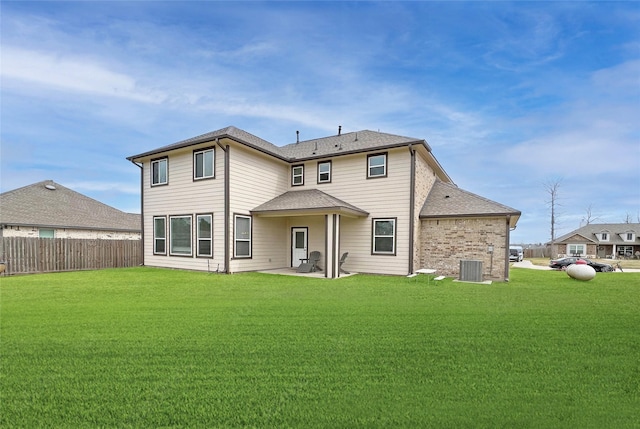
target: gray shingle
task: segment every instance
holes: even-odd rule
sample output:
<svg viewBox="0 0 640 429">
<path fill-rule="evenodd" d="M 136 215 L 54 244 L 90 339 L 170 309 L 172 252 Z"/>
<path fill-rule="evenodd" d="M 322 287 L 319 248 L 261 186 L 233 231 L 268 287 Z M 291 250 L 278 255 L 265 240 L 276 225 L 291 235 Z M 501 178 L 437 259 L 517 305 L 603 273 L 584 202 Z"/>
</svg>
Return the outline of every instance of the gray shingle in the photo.
<svg viewBox="0 0 640 429">
<path fill-rule="evenodd" d="M 0 224 L 49 227 L 89 229 L 120 231 L 141 231 L 141 218 L 139 214 L 126 213 L 49 180 L 40 182 L 0 194 Z M 48 190 L 47 185 L 54 188 Z"/>
<path fill-rule="evenodd" d="M 595 233 L 608 232 L 610 237 L 608 241 L 601 243 L 608 244 L 633 245 L 640 241 L 640 223 L 608 223 L 606 224 L 590 224 L 572 231 L 556 239 L 555 242 L 558 243 L 568 240 L 575 235 L 579 235 L 594 243 L 600 243 Z M 635 243 L 626 242 L 618 235 L 630 232 L 635 233 L 636 239 Z"/>
<path fill-rule="evenodd" d="M 509 207 L 464 190 L 461 189 L 454 185 L 437 180 L 431 190 L 424 204 L 420 213 L 421 218 L 488 215 L 508 215 L 519 217 L 521 212 Z"/>
<path fill-rule="evenodd" d="M 400 146 L 406 146 L 410 144 L 423 144 L 429 151 L 431 150 L 425 140 L 365 130 L 298 142 L 279 147 L 267 141 L 235 127 L 230 126 L 168 145 L 126 158 L 130 160 L 153 155 L 209 141 L 213 141 L 217 138 L 230 138 L 266 153 L 289 162 L 346 154 L 379 149 L 380 150 Z"/>
<path fill-rule="evenodd" d="M 252 210 L 251 212 L 255 214 L 264 214 L 273 212 L 298 211 L 319 211 L 323 210 L 332 211 L 340 211 L 355 215 L 367 216 L 368 213 L 351 204 L 347 203 L 324 192 L 316 189 L 308 190 L 288 191 L 275 198 L 260 205 Z"/>
</svg>

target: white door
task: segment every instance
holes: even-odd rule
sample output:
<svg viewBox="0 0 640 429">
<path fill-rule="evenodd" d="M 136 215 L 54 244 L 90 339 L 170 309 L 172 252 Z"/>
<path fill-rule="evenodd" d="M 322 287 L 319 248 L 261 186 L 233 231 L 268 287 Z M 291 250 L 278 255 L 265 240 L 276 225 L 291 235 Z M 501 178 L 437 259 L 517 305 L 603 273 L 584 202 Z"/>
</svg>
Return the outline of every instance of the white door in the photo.
<svg viewBox="0 0 640 429">
<path fill-rule="evenodd" d="M 307 228 L 292 228 L 292 256 L 291 267 L 297 267 L 302 263 L 301 259 L 305 259 L 308 258 L 307 245 Z"/>
</svg>

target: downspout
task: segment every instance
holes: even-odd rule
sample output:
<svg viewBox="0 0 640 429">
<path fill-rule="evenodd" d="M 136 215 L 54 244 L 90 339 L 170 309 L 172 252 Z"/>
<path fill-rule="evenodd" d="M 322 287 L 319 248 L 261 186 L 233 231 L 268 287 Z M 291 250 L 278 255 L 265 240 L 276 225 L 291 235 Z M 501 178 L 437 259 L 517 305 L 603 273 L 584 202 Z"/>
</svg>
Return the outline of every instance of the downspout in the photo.
<svg viewBox="0 0 640 429">
<path fill-rule="evenodd" d="M 224 271 L 226 274 L 230 274 L 230 259 L 229 255 L 230 235 L 230 228 L 229 224 L 230 220 L 229 210 L 230 204 L 230 198 L 229 157 L 229 145 L 224 146 L 220 143 L 218 138 L 216 138 L 216 144 L 225 152 L 224 163 L 224 225 L 225 223 L 224 232 Z"/>
<path fill-rule="evenodd" d="M 506 219 L 506 238 L 505 261 L 505 271 L 504 275 L 506 283 L 507 282 L 509 282 L 509 259 L 510 249 L 509 251 L 510 243 L 510 222 L 511 216 L 507 214 Z"/>
<path fill-rule="evenodd" d="M 411 163 L 410 170 L 410 209 L 409 214 L 410 218 L 409 225 L 409 249 L 408 270 L 408 274 L 412 274 L 414 271 L 414 244 L 415 236 L 414 238 L 415 218 L 415 173 L 416 169 L 415 162 L 416 162 L 415 155 L 415 151 L 410 144 L 409 147 Z"/>
<path fill-rule="evenodd" d="M 141 218 L 141 246 L 142 266 L 145 266 L 145 247 L 144 245 L 145 241 L 144 218 L 144 171 L 143 164 L 138 164 L 133 160 L 129 160 L 140 169 L 140 196 Z"/>
</svg>

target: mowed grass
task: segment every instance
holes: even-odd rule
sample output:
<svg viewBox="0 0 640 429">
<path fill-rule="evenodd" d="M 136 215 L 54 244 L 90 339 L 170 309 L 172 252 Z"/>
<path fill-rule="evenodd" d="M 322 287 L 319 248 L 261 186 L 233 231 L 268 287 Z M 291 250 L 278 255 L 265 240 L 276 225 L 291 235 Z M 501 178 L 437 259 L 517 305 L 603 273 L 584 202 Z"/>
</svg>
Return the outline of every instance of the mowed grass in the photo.
<svg viewBox="0 0 640 429">
<path fill-rule="evenodd" d="M 572 280 L 564 272 L 511 269 L 511 282 L 486 285 L 455 283 L 449 279 L 427 285 L 426 279 L 360 275 L 336 280 L 310 279 L 253 273 L 230 276 L 148 268 L 138 268 L 1 278 L 1 312 L 0 427 L 16 427 L 305 427 L 397 427 L 640 428 L 640 273 L 602 273 L 589 283 Z"/>
</svg>

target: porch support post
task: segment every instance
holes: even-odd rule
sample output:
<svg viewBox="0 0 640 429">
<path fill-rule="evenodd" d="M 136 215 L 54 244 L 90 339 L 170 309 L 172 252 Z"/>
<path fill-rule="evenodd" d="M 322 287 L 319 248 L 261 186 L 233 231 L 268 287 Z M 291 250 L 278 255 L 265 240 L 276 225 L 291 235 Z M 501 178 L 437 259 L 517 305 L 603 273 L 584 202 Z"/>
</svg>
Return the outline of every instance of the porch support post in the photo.
<svg viewBox="0 0 640 429">
<path fill-rule="evenodd" d="M 325 276 L 328 278 L 336 278 L 340 276 L 339 267 L 339 257 L 340 259 L 339 239 L 340 215 L 336 214 L 327 214 L 325 218 Z"/>
</svg>

